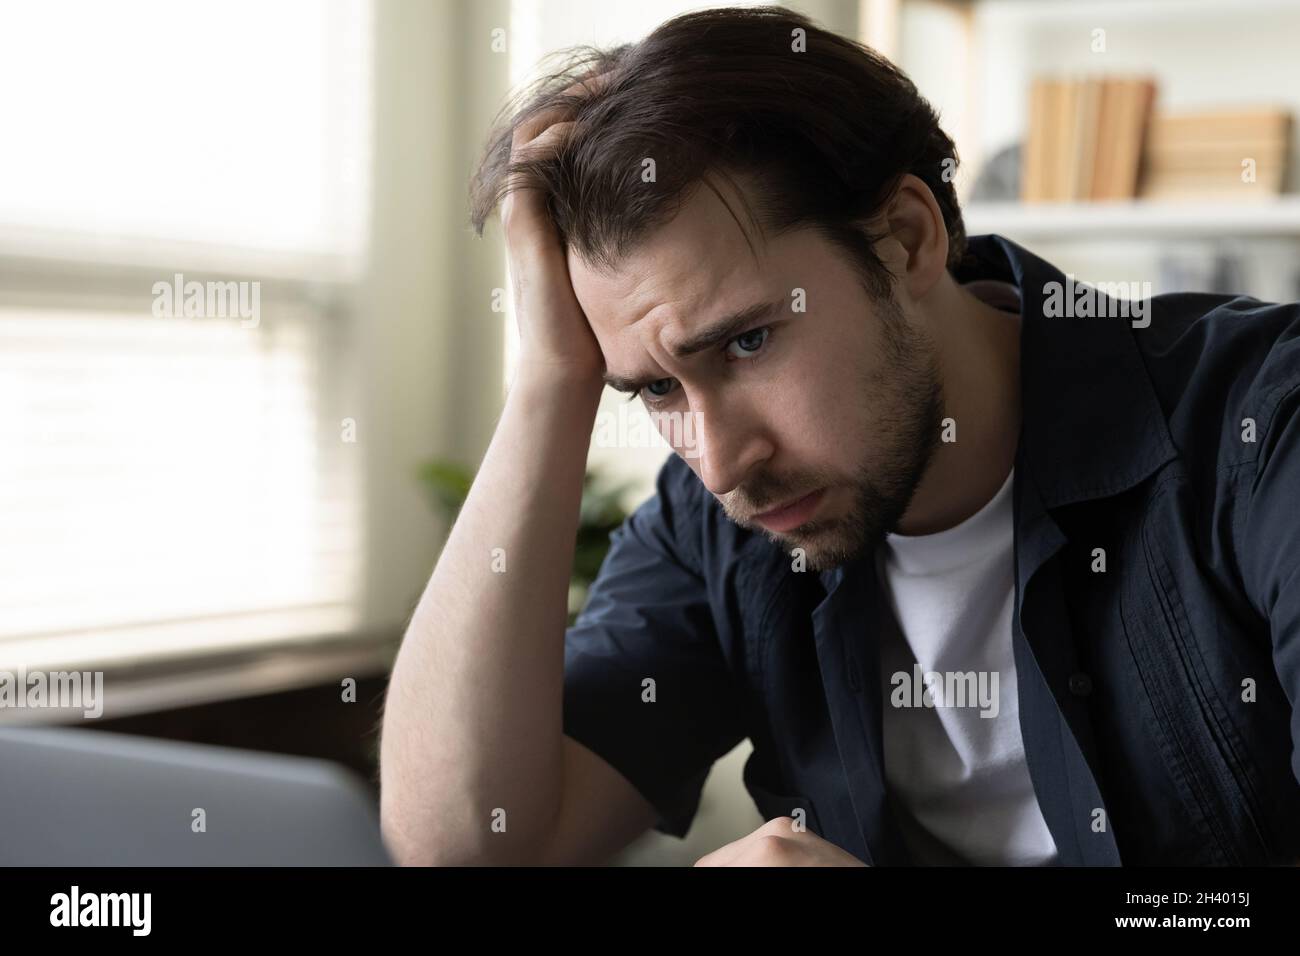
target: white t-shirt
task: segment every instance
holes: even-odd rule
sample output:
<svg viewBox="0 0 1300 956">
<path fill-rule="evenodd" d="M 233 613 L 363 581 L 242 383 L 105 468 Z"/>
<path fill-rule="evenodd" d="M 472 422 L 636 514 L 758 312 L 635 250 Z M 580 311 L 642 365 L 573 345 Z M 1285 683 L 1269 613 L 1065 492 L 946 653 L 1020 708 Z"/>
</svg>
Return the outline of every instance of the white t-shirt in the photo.
<svg viewBox="0 0 1300 956">
<path fill-rule="evenodd" d="M 973 516 L 949 530 L 925 536 L 888 535 L 878 553 L 877 569 L 898 628 L 886 627 L 881 639 L 881 672 L 885 683 L 883 727 L 886 778 L 899 812 L 903 841 L 917 862 L 933 864 L 1040 865 L 1056 861 L 1056 846 L 1043 818 L 1029 776 L 1019 722 L 1016 672 L 1011 639 L 1014 590 L 1013 469 L 995 496 Z M 1019 293 L 1014 284 L 978 280 L 964 288 L 996 307 L 1019 312 Z"/>
<path fill-rule="evenodd" d="M 1019 721 L 1016 675 L 1011 637 L 1014 584 L 1012 494 L 1014 469 L 997 494 L 978 512 L 952 529 L 924 536 L 888 535 L 878 554 L 877 567 L 898 627 L 882 631 L 883 731 L 885 774 L 901 818 L 903 841 L 919 864 L 1040 865 L 1054 861 L 1057 848 L 1042 816 L 1028 771 Z"/>
</svg>

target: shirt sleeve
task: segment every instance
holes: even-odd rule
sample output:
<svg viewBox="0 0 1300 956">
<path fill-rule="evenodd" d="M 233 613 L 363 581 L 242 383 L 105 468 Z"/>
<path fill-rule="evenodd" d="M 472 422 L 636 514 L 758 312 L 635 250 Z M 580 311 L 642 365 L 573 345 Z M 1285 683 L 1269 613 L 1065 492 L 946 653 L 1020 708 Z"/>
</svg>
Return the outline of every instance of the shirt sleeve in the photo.
<svg viewBox="0 0 1300 956">
<path fill-rule="evenodd" d="M 1246 551 L 1243 571 L 1251 600 L 1269 622 L 1275 668 L 1291 705 L 1292 773 L 1300 783 L 1300 510 L 1296 509 L 1300 491 L 1300 383 L 1283 395 L 1268 423 L 1260 423 L 1263 429 L 1260 451 L 1244 538 Z"/>
<path fill-rule="evenodd" d="M 673 454 L 658 475 L 655 494 L 610 535 L 611 545 L 580 616 L 566 632 L 563 714 L 563 732 L 609 762 L 653 805 L 660 816 L 654 828 L 677 837 L 685 837 L 697 811 L 703 784 L 713 763 L 745 738 L 740 695 L 719 643 L 700 559 L 702 507 L 688 467 Z"/>
</svg>

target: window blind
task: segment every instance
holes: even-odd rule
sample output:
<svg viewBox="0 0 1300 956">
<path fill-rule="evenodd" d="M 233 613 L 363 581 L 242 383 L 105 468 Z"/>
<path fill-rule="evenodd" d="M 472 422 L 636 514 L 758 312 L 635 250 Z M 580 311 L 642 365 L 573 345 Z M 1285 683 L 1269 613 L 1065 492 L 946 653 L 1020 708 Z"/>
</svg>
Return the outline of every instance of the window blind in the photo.
<svg viewBox="0 0 1300 956">
<path fill-rule="evenodd" d="M 356 625 L 363 534 L 359 446 L 349 443 L 346 423 L 356 396 L 348 347 L 356 282 L 365 258 L 370 156 L 370 9 L 366 0 L 103 4 L 57 1 L 0 7 L 0 192 L 0 666 L 86 659 L 148 659 L 240 644 L 344 632 Z M 207 300 L 187 314 L 184 297 L 159 309 L 160 289 L 189 283 L 256 289 L 257 321 Z"/>
</svg>

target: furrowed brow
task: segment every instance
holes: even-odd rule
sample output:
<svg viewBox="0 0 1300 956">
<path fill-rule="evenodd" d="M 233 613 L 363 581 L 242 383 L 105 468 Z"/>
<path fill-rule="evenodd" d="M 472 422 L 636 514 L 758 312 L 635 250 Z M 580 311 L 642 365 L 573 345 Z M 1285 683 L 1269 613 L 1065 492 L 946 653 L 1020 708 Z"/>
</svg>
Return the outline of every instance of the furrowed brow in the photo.
<svg viewBox="0 0 1300 956">
<path fill-rule="evenodd" d="M 683 341 L 669 348 L 670 354 L 679 359 L 686 358 L 729 340 L 744 331 L 749 324 L 771 316 L 780 311 L 786 301 L 783 297 L 768 303 L 755 304 L 728 316 L 694 333 Z M 602 376 L 605 383 L 619 392 L 634 394 L 645 387 L 659 380 L 664 376 L 650 376 L 629 378 L 607 373 Z"/>
</svg>

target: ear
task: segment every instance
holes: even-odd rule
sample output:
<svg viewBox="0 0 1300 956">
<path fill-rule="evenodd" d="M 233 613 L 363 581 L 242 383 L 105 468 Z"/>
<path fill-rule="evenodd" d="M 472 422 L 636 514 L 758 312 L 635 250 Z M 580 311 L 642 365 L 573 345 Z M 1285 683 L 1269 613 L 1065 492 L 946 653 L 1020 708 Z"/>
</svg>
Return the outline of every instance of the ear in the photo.
<svg viewBox="0 0 1300 956">
<path fill-rule="evenodd" d="M 884 238 L 877 243 L 877 253 L 897 278 L 899 290 L 911 300 L 924 298 L 946 272 L 949 246 L 947 228 L 941 211 L 929 187 L 918 176 L 905 173 L 882 212 Z"/>
</svg>

